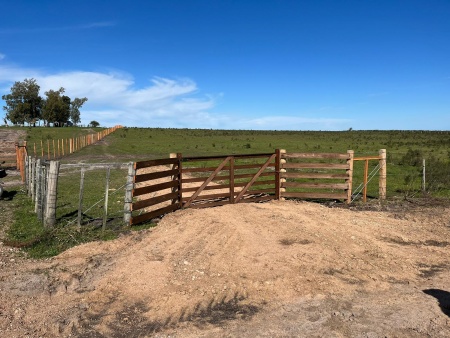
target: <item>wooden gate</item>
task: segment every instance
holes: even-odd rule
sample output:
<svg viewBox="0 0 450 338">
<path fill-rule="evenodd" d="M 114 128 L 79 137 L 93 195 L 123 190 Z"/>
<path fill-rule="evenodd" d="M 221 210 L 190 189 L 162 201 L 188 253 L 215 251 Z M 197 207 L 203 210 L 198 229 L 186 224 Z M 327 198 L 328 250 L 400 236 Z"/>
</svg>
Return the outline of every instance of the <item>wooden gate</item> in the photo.
<svg viewBox="0 0 450 338">
<path fill-rule="evenodd" d="M 234 155 L 218 157 L 194 157 L 182 158 L 182 207 L 200 208 L 218 206 L 228 204 L 251 202 L 261 202 L 271 200 L 278 197 L 277 193 L 279 180 L 276 168 L 278 162 L 276 153 L 264 153 L 266 154 Z"/>
<path fill-rule="evenodd" d="M 308 199 L 331 199 L 346 200 L 349 204 L 351 201 L 354 151 L 350 150 L 346 154 L 330 153 L 288 153 L 281 151 L 281 171 L 280 175 L 281 179 L 281 197 Z"/>
<path fill-rule="evenodd" d="M 251 202 L 262 202 L 279 198 L 279 160 L 276 153 L 201 157 L 187 157 L 183 158 L 181 154 L 171 154 L 171 158 L 138 162 L 134 166 L 134 186 L 132 197 L 130 225 L 137 224 L 163 215 L 181 208 L 200 208 L 218 206 L 227 204 Z"/>
</svg>

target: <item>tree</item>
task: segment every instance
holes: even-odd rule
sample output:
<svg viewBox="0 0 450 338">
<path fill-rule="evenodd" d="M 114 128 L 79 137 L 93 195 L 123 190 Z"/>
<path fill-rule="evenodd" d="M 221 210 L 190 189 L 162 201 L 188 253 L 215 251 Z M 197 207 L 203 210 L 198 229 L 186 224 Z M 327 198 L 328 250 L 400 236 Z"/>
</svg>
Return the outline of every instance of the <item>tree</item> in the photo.
<svg viewBox="0 0 450 338">
<path fill-rule="evenodd" d="M 7 105 L 2 107 L 6 112 L 6 118 L 14 124 L 23 124 L 26 122 L 35 125 L 36 121 L 40 119 L 43 100 L 39 93 L 40 88 L 35 79 L 26 79 L 22 82 L 18 81 L 11 87 L 11 93 L 1 96 Z"/>
<path fill-rule="evenodd" d="M 53 123 L 60 126 L 67 122 L 70 116 L 70 105 L 71 101 L 69 96 L 63 95 L 65 90 L 62 86 L 58 91 L 50 90 L 45 93 L 46 97 L 42 110 L 42 115 L 43 119 L 50 123 Z"/>
<path fill-rule="evenodd" d="M 94 128 L 98 127 L 100 124 L 100 123 L 94 120 L 90 122 L 89 125 L 90 126 Z"/>
<path fill-rule="evenodd" d="M 80 112 L 79 110 L 82 106 L 88 99 L 86 98 L 75 98 L 70 104 L 70 118 L 71 120 L 74 124 L 75 125 L 80 122 Z"/>
</svg>

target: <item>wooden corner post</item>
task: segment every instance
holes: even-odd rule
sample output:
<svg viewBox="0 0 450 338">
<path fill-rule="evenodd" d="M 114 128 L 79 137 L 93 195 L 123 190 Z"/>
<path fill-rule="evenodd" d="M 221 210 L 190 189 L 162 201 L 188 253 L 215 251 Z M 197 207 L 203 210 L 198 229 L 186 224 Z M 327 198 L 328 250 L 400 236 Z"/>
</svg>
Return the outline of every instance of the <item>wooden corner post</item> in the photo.
<svg viewBox="0 0 450 338">
<path fill-rule="evenodd" d="M 135 163 L 131 162 L 129 163 L 128 164 L 128 170 L 126 184 L 125 188 L 124 211 L 124 221 L 125 225 L 130 225 L 131 220 L 132 206 L 133 195 L 134 183 L 134 179 L 136 171 L 135 170 Z"/>
<path fill-rule="evenodd" d="M 352 188 L 353 172 L 354 152 L 353 150 L 348 150 L 347 152 L 348 156 L 347 161 L 347 169 L 346 171 L 347 177 L 346 181 L 347 185 L 347 204 L 351 203 L 352 199 Z"/>
<path fill-rule="evenodd" d="M 386 198 L 386 184 L 387 178 L 386 153 L 386 149 L 380 149 L 379 152 L 379 164 L 380 168 L 379 175 L 379 199 L 381 200 L 385 200 Z"/>
<path fill-rule="evenodd" d="M 44 226 L 48 228 L 53 228 L 56 224 L 56 217 L 57 195 L 57 187 L 59 171 L 60 161 L 50 161 L 48 176 L 45 208 L 44 213 Z"/>
</svg>

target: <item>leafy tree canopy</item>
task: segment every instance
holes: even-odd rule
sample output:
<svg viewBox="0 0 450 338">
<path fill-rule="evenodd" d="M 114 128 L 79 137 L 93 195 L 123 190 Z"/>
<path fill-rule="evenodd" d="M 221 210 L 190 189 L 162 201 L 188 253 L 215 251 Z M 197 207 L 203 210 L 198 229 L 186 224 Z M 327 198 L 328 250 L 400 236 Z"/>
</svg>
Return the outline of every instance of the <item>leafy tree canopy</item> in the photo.
<svg viewBox="0 0 450 338">
<path fill-rule="evenodd" d="M 89 125 L 89 126 L 94 127 L 94 128 L 99 126 L 100 124 L 100 123 L 94 120 L 90 122 Z"/>
<path fill-rule="evenodd" d="M 15 82 L 11 89 L 11 93 L 2 96 L 2 98 L 6 104 L 3 108 L 6 112 L 6 118 L 14 124 L 23 124 L 26 122 L 30 124 L 35 124 L 41 117 L 41 112 L 43 101 L 39 94 L 40 87 L 37 83 L 35 79 L 26 79 L 22 82 Z"/>
<path fill-rule="evenodd" d="M 42 119 L 55 125 L 62 126 L 70 119 L 75 125 L 80 122 L 80 109 L 88 99 L 86 98 L 76 98 L 72 99 L 64 94 L 66 90 L 61 87 L 58 91 L 50 90 L 45 93 L 46 97 L 44 100 L 39 94 L 40 88 L 35 79 L 25 79 L 24 81 L 15 83 L 11 88 L 11 93 L 1 96 L 6 103 L 3 108 L 7 113 L 6 118 L 14 124 L 23 124 L 26 122 L 34 125 L 38 120 Z"/>
</svg>

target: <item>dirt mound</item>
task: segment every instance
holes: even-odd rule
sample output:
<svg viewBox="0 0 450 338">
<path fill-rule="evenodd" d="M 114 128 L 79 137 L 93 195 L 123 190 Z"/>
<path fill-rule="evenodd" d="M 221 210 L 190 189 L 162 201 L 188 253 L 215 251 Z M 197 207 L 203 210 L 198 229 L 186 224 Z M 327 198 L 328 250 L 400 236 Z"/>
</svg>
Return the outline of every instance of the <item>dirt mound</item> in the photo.
<svg viewBox="0 0 450 338">
<path fill-rule="evenodd" d="M 450 209 L 442 207 L 436 217 L 425 222 L 412 216 L 399 219 L 388 213 L 334 209 L 306 202 L 277 201 L 263 204 L 240 204 L 200 210 L 181 210 L 166 216 L 157 227 L 150 230 L 126 235 L 114 241 L 81 245 L 47 261 L 34 262 L 18 267 L 3 269 L 0 276 L 0 330 L 9 336 L 75 336 L 88 337 L 207 336 L 282 336 L 379 337 L 383 336 L 418 337 L 425 335 L 445 337 L 450 335 L 449 291 L 450 243 Z"/>
</svg>

